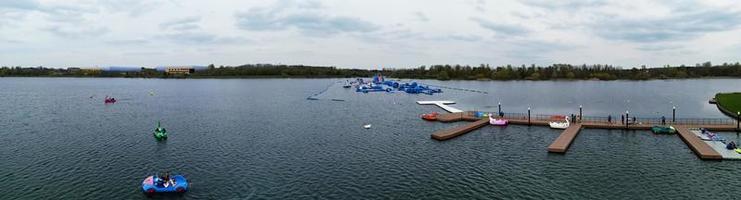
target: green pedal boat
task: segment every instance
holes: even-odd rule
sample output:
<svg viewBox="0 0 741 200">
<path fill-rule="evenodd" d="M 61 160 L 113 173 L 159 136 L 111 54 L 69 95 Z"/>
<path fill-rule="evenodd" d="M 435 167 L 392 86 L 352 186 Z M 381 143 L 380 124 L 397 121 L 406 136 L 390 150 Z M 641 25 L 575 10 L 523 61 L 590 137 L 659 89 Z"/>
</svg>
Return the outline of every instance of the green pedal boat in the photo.
<svg viewBox="0 0 741 200">
<path fill-rule="evenodd" d="M 671 126 L 653 126 L 651 129 L 653 133 L 658 134 L 674 134 L 677 132 L 675 128 Z"/>
<path fill-rule="evenodd" d="M 160 122 L 159 121 L 157 127 L 154 131 L 153 134 L 155 138 L 155 139 L 159 140 L 163 140 L 167 139 L 167 133 L 166 129 L 161 127 L 160 124 Z"/>
</svg>

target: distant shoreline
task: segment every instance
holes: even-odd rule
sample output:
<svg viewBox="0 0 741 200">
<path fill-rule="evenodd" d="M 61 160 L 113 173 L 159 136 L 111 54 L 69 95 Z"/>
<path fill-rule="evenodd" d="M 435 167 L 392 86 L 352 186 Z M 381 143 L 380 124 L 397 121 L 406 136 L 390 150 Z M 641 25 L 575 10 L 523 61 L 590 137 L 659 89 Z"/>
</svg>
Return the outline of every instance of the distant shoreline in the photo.
<svg viewBox="0 0 741 200">
<path fill-rule="evenodd" d="M 168 80 L 205 79 L 346 79 L 369 78 L 373 76 L 361 77 L 345 77 L 317 76 L 313 77 L 307 76 L 293 76 L 289 77 L 281 76 L 199 76 L 177 77 L 135 77 L 131 76 L 127 77 L 123 76 L 0 76 L 0 79 L 5 78 L 95 78 L 106 79 L 110 78 L 115 79 L 161 79 Z M 645 81 L 668 80 L 666 81 L 675 80 L 724 80 L 741 79 L 741 77 L 727 76 L 714 76 L 710 77 L 673 78 L 667 78 L 643 79 L 639 80 L 633 79 L 613 79 L 609 80 L 591 79 L 551 79 L 535 80 L 519 79 L 505 80 L 483 79 L 455 79 L 443 80 L 428 78 L 405 78 L 387 77 L 393 79 L 416 80 L 454 81 L 469 81 L 492 82 L 490 81 L 499 82 L 517 82 L 521 81 L 534 82 L 541 82 L 556 81 L 560 82 L 575 81 L 592 81 L 599 82 L 622 81 L 633 81 L 638 82 Z"/>
<path fill-rule="evenodd" d="M 386 69 L 377 70 L 363 69 L 352 69 L 316 66 L 256 64 L 236 66 L 218 66 L 210 65 L 206 67 L 176 67 L 160 69 L 137 67 L 122 68 L 94 69 L 69 68 L 64 69 L 37 67 L 30 68 L 14 67 L 0 67 L 0 77 L 76 77 L 80 78 L 93 77 L 105 78 L 109 77 L 130 78 L 196 79 L 245 79 L 290 78 L 339 78 L 370 77 L 380 74 L 387 77 L 399 79 L 434 80 L 515 81 L 519 80 L 540 81 L 562 81 L 595 80 L 607 81 L 614 80 L 664 80 L 734 78 L 741 78 L 741 63 L 717 65 L 713 66 L 708 62 L 694 67 L 683 66 L 673 67 L 667 66 L 660 68 L 635 68 L 625 69 L 608 65 L 581 65 L 555 64 L 545 67 L 531 65 L 518 67 L 509 65 L 494 67 L 487 65 L 476 66 L 444 65 L 423 66 L 416 68 Z"/>
</svg>

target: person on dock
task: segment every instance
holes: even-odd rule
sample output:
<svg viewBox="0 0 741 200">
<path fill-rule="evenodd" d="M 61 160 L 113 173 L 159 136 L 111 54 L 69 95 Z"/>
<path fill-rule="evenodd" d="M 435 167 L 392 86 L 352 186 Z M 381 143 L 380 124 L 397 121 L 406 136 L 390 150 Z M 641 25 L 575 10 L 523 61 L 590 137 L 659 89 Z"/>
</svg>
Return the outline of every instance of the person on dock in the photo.
<svg viewBox="0 0 741 200">
<path fill-rule="evenodd" d="M 625 115 L 622 115 L 621 113 L 621 124 L 625 124 Z"/>
<path fill-rule="evenodd" d="M 661 119 L 661 123 L 662 125 L 666 125 L 666 120 L 665 116 L 662 116 Z"/>
<path fill-rule="evenodd" d="M 607 120 L 609 124 L 613 123 L 611 121 L 611 115 L 608 115 L 608 116 Z"/>
</svg>

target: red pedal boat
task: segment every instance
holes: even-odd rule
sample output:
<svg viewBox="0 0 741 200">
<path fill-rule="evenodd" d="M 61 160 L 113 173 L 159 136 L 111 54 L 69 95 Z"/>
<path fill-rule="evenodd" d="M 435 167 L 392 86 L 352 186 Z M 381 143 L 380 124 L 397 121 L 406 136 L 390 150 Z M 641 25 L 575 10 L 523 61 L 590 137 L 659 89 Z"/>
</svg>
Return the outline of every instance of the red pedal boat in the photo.
<svg viewBox="0 0 741 200">
<path fill-rule="evenodd" d="M 104 100 L 104 103 L 107 104 L 111 104 L 116 102 L 116 99 L 111 97 L 106 96 Z"/>
<path fill-rule="evenodd" d="M 437 119 L 438 113 L 436 112 L 431 112 L 433 113 L 424 114 L 423 113 L 420 117 L 425 120 L 430 121 L 436 121 Z"/>
</svg>

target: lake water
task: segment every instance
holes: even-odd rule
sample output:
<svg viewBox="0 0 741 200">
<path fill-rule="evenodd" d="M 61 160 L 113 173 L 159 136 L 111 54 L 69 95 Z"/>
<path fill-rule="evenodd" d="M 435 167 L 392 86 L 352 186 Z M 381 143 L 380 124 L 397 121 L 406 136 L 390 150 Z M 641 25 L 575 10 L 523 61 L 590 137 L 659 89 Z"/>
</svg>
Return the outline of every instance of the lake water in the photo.
<svg viewBox="0 0 741 200">
<path fill-rule="evenodd" d="M 731 79 L 649 81 L 550 81 L 544 82 L 422 81 L 431 84 L 485 91 L 489 94 L 450 90 L 432 96 L 397 93 L 357 93 L 333 83 L 345 79 L 236 79 L 212 80 L 18 78 L 0 78 L 0 199 L 146 199 L 139 188 L 144 177 L 166 169 L 185 175 L 192 183 L 192 189 L 184 195 L 158 198 L 221 199 L 578 199 L 731 199 L 741 196 L 741 161 L 700 161 L 677 136 L 652 134 L 645 131 L 583 130 L 565 155 L 547 153 L 546 148 L 561 132 L 543 127 L 511 126 L 505 128 L 486 127 L 449 141 L 440 142 L 430 139 L 431 132 L 460 124 L 444 124 L 419 120 L 418 114 L 441 110 L 437 107 L 416 105 L 416 100 L 455 100 L 459 109 L 494 110 L 500 101 L 505 112 L 524 112 L 531 106 L 533 113 L 555 114 L 578 113 L 578 106 L 583 105 L 585 115 L 619 115 L 627 110 L 638 116 L 671 116 L 671 106 L 676 106 L 678 117 L 724 117 L 715 107 L 706 103 L 716 92 L 739 91 L 741 80 Z M 156 142 L 151 133 L 159 119 L 171 135 L 166 142 Z M 120 100 L 113 105 L 104 105 L 102 99 L 107 94 Z M 306 97 L 325 90 L 318 101 L 307 101 Z M 735 133 L 722 133 L 728 138 L 739 140 Z M 362 129 L 363 124 L 374 124 L 372 129 Z"/>
</svg>

